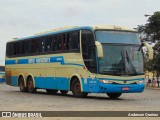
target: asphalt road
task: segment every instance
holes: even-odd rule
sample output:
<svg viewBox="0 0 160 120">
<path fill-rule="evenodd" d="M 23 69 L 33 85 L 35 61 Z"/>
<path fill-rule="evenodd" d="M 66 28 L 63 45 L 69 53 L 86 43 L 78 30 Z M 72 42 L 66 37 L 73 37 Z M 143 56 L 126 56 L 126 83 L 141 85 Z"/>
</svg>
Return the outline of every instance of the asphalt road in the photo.
<svg viewBox="0 0 160 120">
<path fill-rule="evenodd" d="M 144 92 L 142 93 L 123 94 L 120 98 L 116 99 L 111 99 L 105 94 L 89 94 L 87 98 L 77 98 L 73 97 L 71 92 L 64 96 L 60 94 L 60 92 L 56 95 L 48 95 L 45 90 L 39 90 L 35 93 L 33 93 L 33 94 L 20 92 L 18 87 L 15 87 L 9 86 L 4 83 L 0 83 L 0 111 L 52 111 L 102 111 L 160 111 L 160 89 L 146 88 Z"/>
</svg>

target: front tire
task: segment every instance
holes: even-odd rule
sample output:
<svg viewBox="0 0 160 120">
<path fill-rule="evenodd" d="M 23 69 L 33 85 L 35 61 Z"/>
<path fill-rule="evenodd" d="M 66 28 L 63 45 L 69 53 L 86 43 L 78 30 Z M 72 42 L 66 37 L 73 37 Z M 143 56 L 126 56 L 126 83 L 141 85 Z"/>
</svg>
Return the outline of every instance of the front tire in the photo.
<svg viewBox="0 0 160 120">
<path fill-rule="evenodd" d="M 71 89 L 74 97 L 81 97 L 84 98 L 82 97 L 87 97 L 88 93 L 82 92 L 81 91 L 81 86 L 79 81 L 78 78 L 76 78 L 72 81 L 71 85 Z"/>
<path fill-rule="evenodd" d="M 19 82 L 19 87 L 21 92 L 27 92 L 27 87 L 25 87 L 25 85 L 23 77 L 20 77 Z"/>
<path fill-rule="evenodd" d="M 27 82 L 28 92 L 31 93 L 35 93 L 36 91 L 36 87 L 35 89 L 32 77 L 30 77 Z"/>
<path fill-rule="evenodd" d="M 121 93 L 106 93 L 110 98 L 114 99 L 119 97 L 123 94 Z"/>
</svg>

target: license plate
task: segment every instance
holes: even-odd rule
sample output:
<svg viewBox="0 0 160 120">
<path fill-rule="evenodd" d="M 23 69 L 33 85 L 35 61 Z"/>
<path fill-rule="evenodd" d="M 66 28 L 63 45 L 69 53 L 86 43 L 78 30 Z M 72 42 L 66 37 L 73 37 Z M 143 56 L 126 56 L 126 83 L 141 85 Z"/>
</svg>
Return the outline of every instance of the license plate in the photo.
<svg viewBox="0 0 160 120">
<path fill-rule="evenodd" d="M 122 90 L 126 91 L 131 89 L 127 87 L 122 87 Z"/>
</svg>

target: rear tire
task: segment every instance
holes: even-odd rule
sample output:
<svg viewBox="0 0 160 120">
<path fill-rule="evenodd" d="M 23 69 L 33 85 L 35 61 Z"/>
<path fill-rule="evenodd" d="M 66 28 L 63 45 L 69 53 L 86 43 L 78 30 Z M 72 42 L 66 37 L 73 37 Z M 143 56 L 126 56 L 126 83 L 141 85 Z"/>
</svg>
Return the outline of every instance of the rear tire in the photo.
<svg viewBox="0 0 160 120">
<path fill-rule="evenodd" d="M 25 87 L 25 85 L 23 77 L 20 77 L 19 82 L 19 87 L 21 92 L 27 92 L 27 87 Z"/>
<path fill-rule="evenodd" d="M 82 92 L 81 91 L 81 86 L 79 81 L 78 78 L 76 78 L 72 81 L 71 85 L 71 89 L 74 97 L 83 97 L 81 98 L 87 97 L 88 93 Z"/>
<path fill-rule="evenodd" d="M 35 93 L 36 91 L 36 87 L 35 89 L 32 77 L 29 77 L 29 78 L 27 82 L 28 92 L 31 93 Z"/>
<path fill-rule="evenodd" d="M 62 95 L 65 95 L 69 92 L 65 90 L 64 90 L 60 90 L 60 91 Z"/>
<path fill-rule="evenodd" d="M 57 94 L 58 90 L 46 89 L 47 93 L 50 94 Z"/>
<path fill-rule="evenodd" d="M 121 93 L 106 93 L 110 98 L 114 99 L 119 97 L 123 94 Z"/>
</svg>

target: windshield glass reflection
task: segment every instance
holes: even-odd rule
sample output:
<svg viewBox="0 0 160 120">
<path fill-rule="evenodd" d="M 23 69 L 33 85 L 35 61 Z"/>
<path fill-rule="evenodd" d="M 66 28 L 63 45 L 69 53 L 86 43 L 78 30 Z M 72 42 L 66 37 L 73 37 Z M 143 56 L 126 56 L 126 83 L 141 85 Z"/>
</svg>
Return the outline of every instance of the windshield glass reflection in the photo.
<svg viewBox="0 0 160 120">
<path fill-rule="evenodd" d="M 116 45 L 102 44 L 103 48 L 103 54 L 104 54 L 103 58 L 100 58 L 99 61 L 99 73 L 103 74 L 112 75 L 137 75 L 144 74 L 143 67 L 143 60 L 142 51 L 139 51 L 139 46 L 135 45 Z"/>
</svg>

